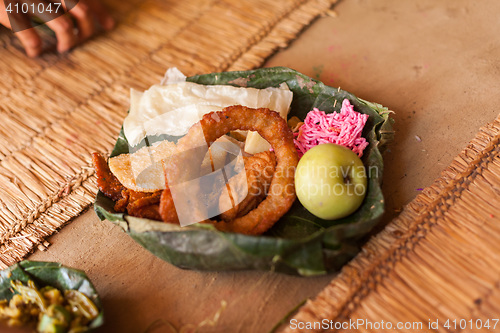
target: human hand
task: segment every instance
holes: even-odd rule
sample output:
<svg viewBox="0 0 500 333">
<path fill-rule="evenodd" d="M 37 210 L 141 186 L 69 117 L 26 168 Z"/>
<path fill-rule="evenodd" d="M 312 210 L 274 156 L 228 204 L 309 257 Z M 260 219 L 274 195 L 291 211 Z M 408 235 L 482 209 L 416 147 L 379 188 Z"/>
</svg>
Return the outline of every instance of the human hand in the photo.
<svg viewBox="0 0 500 333">
<path fill-rule="evenodd" d="M 111 30 L 114 26 L 115 22 L 104 7 L 99 0 L 66 0 L 57 2 L 48 0 L 4 0 L 0 2 L 0 23 L 13 31 L 22 44 L 28 56 L 35 57 L 39 55 L 42 51 L 42 41 L 36 30 L 31 26 L 30 17 L 38 17 L 55 33 L 57 40 L 57 48 L 58 52 L 63 52 L 67 51 L 79 43 L 89 38 L 94 34 L 96 29 L 95 20 L 106 30 Z M 79 32 L 76 35 L 73 20 L 75 21 Z"/>
</svg>

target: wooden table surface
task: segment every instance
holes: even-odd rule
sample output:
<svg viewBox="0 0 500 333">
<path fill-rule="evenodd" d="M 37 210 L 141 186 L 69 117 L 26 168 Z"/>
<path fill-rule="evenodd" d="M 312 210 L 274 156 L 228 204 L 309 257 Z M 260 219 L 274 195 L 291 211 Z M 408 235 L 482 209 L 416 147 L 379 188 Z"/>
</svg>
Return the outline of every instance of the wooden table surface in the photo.
<svg viewBox="0 0 500 333">
<path fill-rule="evenodd" d="M 499 2 L 489 0 L 478 3 L 463 0 L 445 1 L 422 0 L 418 2 L 391 0 L 343 0 L 335 9 L 338 16 L 320 18 L 309 27 L 289 47 L 271 57 L 265 66 L 288 66 L 333 86 L 339 86 L 364 99 L 382 104 L 395 111 L 396 140 L 385 156 L 384 189 L 388 209 L 383 222 L 387 223 L 418 193 L 418 189 L 429 185 L 470 140 L 481 126 L 498 116 L 497 100 L 500 94 L 498 80 L 500 73 Z M 96 332 L 176 332 L 172 326 L 178 330 L 195 326 L 221 312 L 216 327 L 204 326 L 201 332 L 265 332 L 303 300 L 314 296 L 333 279 L 334 275 L 312 278 L 303 278 L 265 272 L 202 272 L 181 270 L 153 256 L 111 223 L 100 221 L 90 209 L 49 239 L 51 245 L 46 252 L 37 251 L 28 259 L 56 261 L 85 270 L 96 285 L 105 306 L 106 324 Z"/>
</svg>

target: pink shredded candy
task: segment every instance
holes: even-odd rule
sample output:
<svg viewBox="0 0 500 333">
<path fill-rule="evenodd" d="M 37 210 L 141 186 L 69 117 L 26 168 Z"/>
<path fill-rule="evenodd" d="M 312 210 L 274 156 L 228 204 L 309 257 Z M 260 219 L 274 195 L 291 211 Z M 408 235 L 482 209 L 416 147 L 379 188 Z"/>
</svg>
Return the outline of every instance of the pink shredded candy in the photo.
<svg viewBox="0 0 500 333">
<path fill-rule="evenodd" d="M 361 135 L 364 126 L 369 116 L 355 111 L 348 99 L 344 99 L 340 113 L 335 112 L 327 114 L 315 108 L 307 114 L 303 124 L 299 129 L 298 133 L 294 133 L 294 142 L 300 159 L 309 149 L 317 145 L 325 143 L 335 143 L 346 147 L 350 149 L 360 157 L 363 155 L 363 150 L 368 146 L 368 142 Z"/>
</svg>

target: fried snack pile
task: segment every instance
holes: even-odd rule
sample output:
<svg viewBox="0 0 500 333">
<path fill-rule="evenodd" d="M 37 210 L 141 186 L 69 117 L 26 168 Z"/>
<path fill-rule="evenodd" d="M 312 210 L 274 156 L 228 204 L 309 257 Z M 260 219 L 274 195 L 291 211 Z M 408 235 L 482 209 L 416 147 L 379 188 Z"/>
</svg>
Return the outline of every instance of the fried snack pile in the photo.
<svg viewBox="0 0 500 333">
<path fill-rule="evenodd" d="M 293 135 L 286 122 L 278 113 L 265 108 L 257 109 L 237 105 L 225 108 L 221 111 L 204 115 L 200 122 L 191 127 L 187 134 L 177 142 L 175 157 L 162 162 L 163 170 L 165 174 L 165 189 L 152 192 L 137 192 L 123 186 L 110 170 L 105 160 L 100 154 L 94 153 L 93 160 L 101 192 L 115 202 L 115 210 L 134 216 L 163 221 L 169 223 L 179 223 L 179 212 L 189 212 L 197 222 L 212 223 L 218 230 L 256 235 L 264 233 L 288 211 L 296 198 L 294 183 L 294 174 L 298 159 L 293 140 Z M 229 178 L 222 190 L 211 193 L 192 191 L 198 196 L 208 196 L 208 201 L 191 200 L 185 206 L 175 205 L 172 196 L 172 189 L 178 184 L 186 183 L 199 177 L 201 165 L 208 149 L 217 139 L 230 132 L 235 130 L 256 131 L 271 145 L 273 151 L 267 151 L 250 156 L 238 156 L 243 159 L 245 171 Z M 206 202 L 213 202 L 221 213 L 213 219 L 208 219 Z M 238 190 L 245 186 L 249 187 L 243 191 Z M 238 197 L 243 192 L 245 197 Z"/>
<path fill-rule="evenodd" d="M 52 332 L 69 333 L 84 332 L 88 330 L 88 324 L 98 316 L 99 312 L 98 308 L 87 296 L 80 292 L 75 290 L 68 290 L 63 293 L 58 289 L 48 286 L 38 289 L 32 280 L 26 285 L 19 281 L 11 281 L 12 288 L 17 292 L 10 301 L 4 300 L 0 301 L 0 319 L 7 322 L 8 326 L 23 326 L 36 325 L 37 332 L 44 333 Z"/>
<path fill-rule="evenodd" d="M 256 207 L 265 197 L 268 192 L 271 181 L 274 174 L 276 163 L 275 154 L 269 151 L 265 151 L 254 155 L 250 157 L 243 157 L 245 169 L 245 173 L 236 175 L 229 179 L 228 186 L 230 190 L 226 187 L 219 197 L 219 210 L 223 213 L 219 216 L 223 221 L 230 222 L 236 218 L 241 217 L 247 214 Z M 246 197 L 242 198 L 234 197 L 239 193 L 247 193 Z M 248 192 L 240 189 L 244 186 L 248 186 Z M 242 179 L 242 176 L 247 179 Z"/>
<path fill-rule="evenodd" d="M 155 220 L 162 220 L 159 211 L 159 202 L 163 191 L 161 190 L 153 192 L 137 192 L 124 187 L 112 173 L 106 161 L 102 155 L 98 153 L 93 153 L 92 158 L 97 177 L 97 183 L 99 188 L 102 193 L 115 202 L 114 210 L 118 212 L 127 212 L 129 215 L 134 216 L 147 218 Z"/>
</svg>

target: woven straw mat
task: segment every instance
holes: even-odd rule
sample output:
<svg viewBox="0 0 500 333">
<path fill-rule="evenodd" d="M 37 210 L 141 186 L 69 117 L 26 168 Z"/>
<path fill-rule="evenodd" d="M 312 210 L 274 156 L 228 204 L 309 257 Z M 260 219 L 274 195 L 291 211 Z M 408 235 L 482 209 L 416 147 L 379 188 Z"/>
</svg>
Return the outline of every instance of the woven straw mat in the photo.
<svg viewBox="0 0 500 333">
<path fill-rule="evenodd" d="M 476 136 L 442 173 L 441 177 L 414 199 L 387 227 L 364 246 L 363 250 L 352 262 L 345 266 L 339 275 L 313 300 L 308 301 L 292 318 L 297 327 L 307 327 L 326 319 L 348 328 L 337 330 L 341 332 L 484 332 L 498 332 L 500 328 L 499 318 L 500 308 L 500 114 L 495 121 L 483 127 Z M 282 332 L 323 332 L 319 324 L 315 329 L 294 330 L 290 325 L 283 328 Z M 382 322 L 394 324 L 393 330 L 380 328 Z M 349 326 L 359 321 L 360 327 Z M 401 328 L 395 329 L 398 323 L 402 324 Z"/>
<path fill-rule="evenodd" d="M 14 37 L 6 31 L 0 31 L 0 58 L 2 62 L 0 69 L 0 266 L 5 267 L 20 260 L 35 247 L 44 247 L 44 239 L 80 213 L 91 204 L 97 191 L 90 153 L 94 151 L 110 152 L 128 108 L 130 88 L 144 90 L 161 80 L 167 68 L 175 66 L 188 75 L 230 70 L 245 70 L 258 67 L 277 49 L 285 46 L 318 15 L 328 12 L 336 0 L 284 0 L 276 1 L 254 0 L 154 0 L 150 1 L 128 0 L 110 0 L 105 2 L 119 22 L 113 31 L 98 36 L 65 55 L 47 54 L 38 59 L 28 59 L 17 45 Z"/>
</svg>

